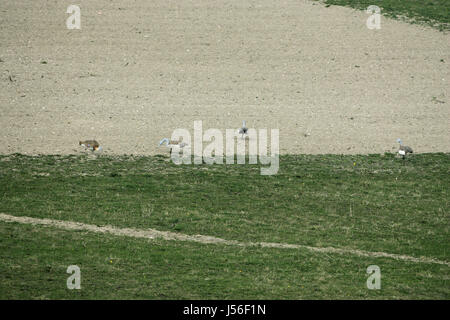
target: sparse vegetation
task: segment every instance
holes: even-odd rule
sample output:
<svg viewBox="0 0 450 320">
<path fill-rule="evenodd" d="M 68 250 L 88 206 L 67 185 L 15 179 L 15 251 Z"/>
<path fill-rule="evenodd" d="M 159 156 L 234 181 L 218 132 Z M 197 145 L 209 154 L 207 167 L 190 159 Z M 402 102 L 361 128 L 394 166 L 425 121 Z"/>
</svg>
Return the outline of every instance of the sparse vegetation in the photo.
<svg viewBox="0 0 450 320">
<path fill-rule="evenodd" d="M 381 8 L 383 15 L 398 19 L 404 19 L 412 23 L 421 23 L 429 25 L 440 30 L 450 30 L 450 1 L 446 0 L 380 0 L 375 1 L 371 0 L 323 0 L 326 6 L 333 5 L 347 6 L 365 11 L 370 5 L 376 5 Z"/>
</svg>

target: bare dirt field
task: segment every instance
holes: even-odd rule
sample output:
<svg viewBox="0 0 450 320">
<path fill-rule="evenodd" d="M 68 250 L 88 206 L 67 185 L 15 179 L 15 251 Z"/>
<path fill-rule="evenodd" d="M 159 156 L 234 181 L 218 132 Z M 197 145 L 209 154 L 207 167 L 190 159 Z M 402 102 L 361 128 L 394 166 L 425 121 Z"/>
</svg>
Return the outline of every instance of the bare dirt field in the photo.
<svg viewBox="0 0 450 320">
<path fill-rule="evenodd" d="M 400 138 L 417 152 L 450 152 L 450 35 L 425 27 L 382 18 L 380 31 L 366 28 L 367 13 L 346 8 L 324 5 L 306 0 L 211 1 L 83 0 L 75 2 L 81 9 L 81 30 L 66 29 L 67 9 L 71 1 L 46 1 L 2 0 L 0 8 L 0 153 L 49 154 L 67 154 L 81 152 L 77 141 L 95 138 L 101 143 L 106 154 L 152 154 L 168 152 L 157 143 L 177 128 L 193 129 L 193 120 L 203 120 L 203 128 L 238 128 L 244 118 L 250 128 L 280 129 L 280 152 L 285 153 L 382 153 L 397 149 L 396 139 Z"/>
</svg>

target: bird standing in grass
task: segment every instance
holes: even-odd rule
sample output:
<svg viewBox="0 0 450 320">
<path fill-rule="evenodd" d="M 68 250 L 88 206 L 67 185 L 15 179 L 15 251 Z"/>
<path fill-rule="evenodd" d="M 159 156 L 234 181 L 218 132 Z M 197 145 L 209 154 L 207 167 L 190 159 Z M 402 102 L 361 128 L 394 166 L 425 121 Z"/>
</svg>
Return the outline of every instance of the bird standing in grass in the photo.
<svg viewBox="0 0 450 320">
<path fill-rule="evenodd" d="M 246 123 L 244 119 L 242 127 L 240 128 L 238 132 L 242 135 L 242 139 L 243 139 L 245 134 L 247 134 L 248 130 L 247 126 L 246 128 Z"/>
<path fill-rule="evenodd" d="M 173 140 L 169 140 L 168 138 L 164 138 L 159 142 L 159 146 L 165 145 L 170 149 L 170 153 L 172 153 L 173 148 L 177 148 L 181 149 L 188 145 L 187 144 L 187 143 L 179 141 Z"/>
<path fill-rule="evenodd" d="M 96 140 L 86 140 L 84 141 L 79 141 L 79 145 L 80 145 L 86 148 L 91 150 L 92 151 L 101 151 L 102 149 L 102 148 Z"/>
<path fill-rule="evenodd" d="M 401 140 L 402 139 L 397 139 L 397 141 L 400 145 L 398 152 L 398 154 L 402 156 L 402 157 L 404 160 L 408 153 L 413 153 L 413 152 L 412 148 L 408 146 L 404 146 Z"/>
</svg>

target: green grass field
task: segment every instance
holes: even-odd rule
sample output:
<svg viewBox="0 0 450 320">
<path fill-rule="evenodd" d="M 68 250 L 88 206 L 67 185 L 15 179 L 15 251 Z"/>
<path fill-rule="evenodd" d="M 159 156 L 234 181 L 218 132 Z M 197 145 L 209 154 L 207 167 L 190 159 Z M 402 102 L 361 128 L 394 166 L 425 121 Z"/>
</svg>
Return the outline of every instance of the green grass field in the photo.
<svg viewBox="0 0 450 320">
<path fill-rule="evenodd" d="M 370 5 L 375 5 L 381 8 L 382 14 L 389 17 L 399 19 L 404 19 L 410 22 L 429 25 L 442 31 L 445 30 L 450 30 L 450 1 L 446 0 L 375 0 L 321 0 L 327 6 L 334 5 L 347 6 L 365 11 Z"/>
<path fill-rule="evenodd" d="M 359 156 L 323 155 L 281 156 L 279 174 L 272 176 L 260 176 L 260 165 L 173 165 L 168 157 L 108 156 L 43 156 L 33 157 L 20 155 L 0 156 L 0 213 L 11 215 L 79 222 L 101 226 L 110 225 L 120 228 L 153 229 L 191 235 L 199 234 L 244 242 L 272 242 L 381 252 L 450 261 L 449 228 L 450 154 L 415 154 L 404 161 L 391 154 Z M 135 299 L 139 298 L 164 299 L 450 299 L 449 265 L 404 261 L 386 258 L 319 252 L 302 249 L 283 249 L 235 246 L 177 241 L 141 239 L 82 231 L 69 231 L 47 226 L 37 226 L 0 221 L 0 299 Z M 68 290 L 66 285 L 68 265 L 77 265 L 81 268 L 82 290 Z M 380 290 L 368 290 L 366 268 L 374 264 L 381 268 L 382 286 Z"/>
</svg>

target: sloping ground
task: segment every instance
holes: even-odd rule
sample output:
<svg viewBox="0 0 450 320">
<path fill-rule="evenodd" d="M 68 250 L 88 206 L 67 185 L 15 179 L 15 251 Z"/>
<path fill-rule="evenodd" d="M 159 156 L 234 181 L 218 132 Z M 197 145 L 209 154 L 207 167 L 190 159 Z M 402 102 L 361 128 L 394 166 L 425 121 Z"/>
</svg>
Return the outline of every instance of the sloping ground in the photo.
<svg viewBox="0 0 450 320">
<path fill-rule="evenodd" d="M 450 35 L 429 28 L 382 18 L 381 30 L 370 30 L 366 27 L 367 13 L 347 8 L 323 5 L 308 1 L 133 1 L 80 1 L 82 30 L 68 30 L 65 25 L 67 4 L 57 1 L 9 1 L 2 1 L 0 9 L 0 153 L 38 153 L 65 154 L 79 152 L 77 140 L 97 138 L 108 154 L 153 154 L 167 151 L 157 147 L 157 142 L 177 128 L 193 129 L 193 120 L 203 120 L 203 128 L 238 128 L 244 118 L 250 128 L 280 128 L 280 153 L 380 153 L 394 150 L 399 137 L 418 152 L 450 152 L 450 67 Z"/>
<path fill-rule="evenodd" d="M 401 20 L 410 23 L 416 23 L 429 26 L 441 31 L 450 31 L 450 2 L 446 0 L 428 0 L 424 1 L 410 0 L 404 0 L 400 1 L 396 0 L 379 0 L 375 3 L 371 0 L 316 0 L 324 3 L 328 6 L 335 5 L 347 6 L 362 10 L 367 10 L 369 6 L 376 4 L 380 9 L 381 14 L 388 17 Z"/>
</svg>

